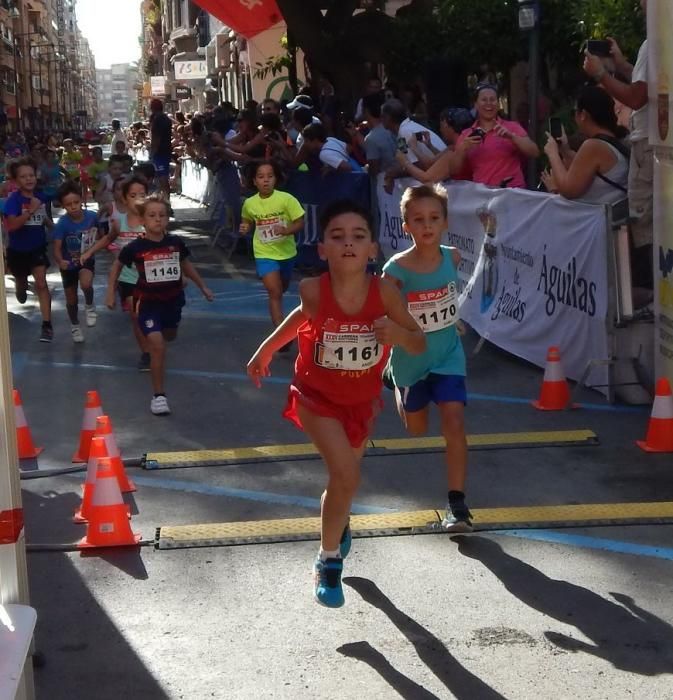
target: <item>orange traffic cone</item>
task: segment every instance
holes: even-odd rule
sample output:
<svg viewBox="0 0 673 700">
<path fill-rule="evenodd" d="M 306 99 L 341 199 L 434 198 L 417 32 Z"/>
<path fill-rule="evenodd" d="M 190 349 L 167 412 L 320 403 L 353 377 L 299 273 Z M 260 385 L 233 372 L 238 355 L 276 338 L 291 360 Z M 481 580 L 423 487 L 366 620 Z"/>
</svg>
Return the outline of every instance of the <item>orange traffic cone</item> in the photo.
<svg viewBox="0 0 673 700">
<path fill-rule="evenodd" d="M 660 378 L 657 383 L 651 416 L 645 441 L 637 441 L 636 444 L 642 449 L 648 452 L 659 452 L 664 453 L 673 452 L 673 397 L 668 379 Z"/>
<path fill-rule="evenodd" d="M 127 477 L 113 431 L 111 421 L 108 416 L 103 415 L 96 419 L 96 435 L 104 437 L 108 456 L 111 461 L 113 470 L 116 474 L 121 492 L 126 493 L 136 491 L 136 487 L 131 480 Z"/>
<path fill-rule="evenodd" d="M 547 361 L 539 400 L 533 401 L 532 405 L 539 410 L 563 410 L 568 406 L 570 399 L 570 392 L 560 360 L 560 352 L 558 347 L 553 346 L 548 348 Z"/>
<path fill-rule="evenodd" d="M 72 459 L 72 463 L 84 462 L 88 462 L 91 441 L 95 433 L 97 417 L 103 415 L 101 401 L 97 391 L 89 391 L 86 396 L 86 400 L 80 438 L 79 446 Z"/>
<path fill-rule="evenodd" d="M 86 536 L 80 540 L 77 546 L 81 549 L 87 548 L 129 546 L 137 545 L 140 540 L 141 536 L 132 532 L 129 520 L 127 507 L 123 502 L 116 476 L 109 458 L 102 458 L 98 460 L 98 467 L 89 516 L 89 522 Z"/>
<path fill-rule="evenodd" d="M 79 509 L 75 513 L 72 520 L 77 523 L 85 523 L 89 521 L 91 512 L 93 495 L 94 491 L 99 460 L 107 458 L 107 451 L 104 438 L 101 436 L 95 436 L 91 441 L 89 457 L 85 481 L 83 485 L 83 499 Z"/>
<path fill-rule="evenodd" d="M 31 432 L 26 420 L 20 396 L 18 390 L 13 390 L 13 396 L 15 412 L 15 417 L 18 455 L 19 459 L 31 459 L 37 457 L 43 450 L 43 448 L 35 446 L 33 442 Z"/>
</svg>

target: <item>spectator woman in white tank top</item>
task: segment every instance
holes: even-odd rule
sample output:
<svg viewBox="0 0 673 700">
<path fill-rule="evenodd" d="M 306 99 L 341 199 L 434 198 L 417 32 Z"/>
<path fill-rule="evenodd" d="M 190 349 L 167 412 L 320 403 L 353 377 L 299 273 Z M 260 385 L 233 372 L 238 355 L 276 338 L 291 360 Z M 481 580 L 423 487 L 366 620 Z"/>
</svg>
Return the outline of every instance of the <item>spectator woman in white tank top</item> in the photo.
<svg viewBox="0 0 673 700">
<path fill-rule="evenodd" d="M 544 150 L 550 161 L 551 170 L 543 174 L 543 180 L 549 192 L 557 192 L 569 199 L 576 199 L 590 203 L 602 203 L 613 204 L 627 197 L 629 150 L 621 141 L 628 133 L 625 128 L 618 125 L 614 100 L 605 90 L 592 84 L 582 88 L 578 96 L 575 118 L 580 133 L 586 138 L 576 153 L 570 150 L 564 137 L 561 147 L 549 133 Z"/>
</svg>

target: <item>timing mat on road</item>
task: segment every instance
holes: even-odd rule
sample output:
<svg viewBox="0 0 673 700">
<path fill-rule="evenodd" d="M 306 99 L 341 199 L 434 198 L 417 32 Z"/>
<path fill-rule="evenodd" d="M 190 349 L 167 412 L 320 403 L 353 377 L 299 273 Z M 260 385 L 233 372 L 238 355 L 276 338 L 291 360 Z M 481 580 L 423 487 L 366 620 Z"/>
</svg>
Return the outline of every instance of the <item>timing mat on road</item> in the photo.
<svg viewBox="0 0 673 700">
<path fill-rule="evenodd" d="M 312 443 L 267 445 L 226 449 L 155 453 L 147 453 L 143 460 L 143 467 L 147 469 L 178 468 L 293 460 L 316 459 L 320 456 Z M 549 431 L 502 433 L 467 435 L 467 442 L 469 450 L 506 449 L 541 447 L 598 445 L 598 436 L 590 430 L 565 430 L 563 431 Z M 371 457 L 423 453 L 444 452 L 445 442 L 442 437 L 424 437 L 418 438 L 384 439 L 370 440 L 365 455 Z"/>
<path fill-rule="evenodd" d="M 617 525 L 673 524 L 673 502 L 655 502 L 515 507 L 479 509 L 472 510 L 476 531 L 491 531 L 517 529 L 536 529 Z M 158 549 L 168 549 L 274 543 L 320 539 L 320 519 L 317 517 L 158 527 L 156 544 Z M 354 537 L 374 537 L 431 534 L 447 534 L 441 528 L 441 513 L 435 510 L 350 516 L 351 527 Z"/>
</svg>

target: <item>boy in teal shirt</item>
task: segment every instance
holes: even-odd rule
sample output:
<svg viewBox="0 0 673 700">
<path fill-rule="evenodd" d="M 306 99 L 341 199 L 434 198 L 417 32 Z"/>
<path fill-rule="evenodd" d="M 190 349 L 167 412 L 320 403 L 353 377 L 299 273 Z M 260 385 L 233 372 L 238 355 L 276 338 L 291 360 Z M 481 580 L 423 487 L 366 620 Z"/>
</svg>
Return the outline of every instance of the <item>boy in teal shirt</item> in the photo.
<svg viewBox="0 0 673 700">
<path fill-rule="evenodd" d="M 406 298 L 409 311 L 426 335 L 427 349 L 422 355 L 410 355 L 399 347 L 393 348 L 389 366 L 386 371 L 394 383 L 399 414 L 409 433 L 417 436 L 427 432 L 430 401 L 437 405 L 440 413 L 442 432 L 445 439 L 448 477 L 448 504 L 442 523 L 444 529 L 456 532 L 472 532 L 471 514 L 465 502 L 464 492 L 467 466 L 467 446 L 464 427 L 464 407 L 467 399 L 465 383 L 466 360 L 457 328 L 458 318 L 457 266 L 461 257 L 457 250 L 440 244 L 442 234 L 447 230 L 447 195 L 443 187 L 422 186 L 407 188 L 401 202 L 403 228 L 413 239 L 413 247 L 394 256 L 383 268 L 384 277 L 393 280 Z"/>
</svg>

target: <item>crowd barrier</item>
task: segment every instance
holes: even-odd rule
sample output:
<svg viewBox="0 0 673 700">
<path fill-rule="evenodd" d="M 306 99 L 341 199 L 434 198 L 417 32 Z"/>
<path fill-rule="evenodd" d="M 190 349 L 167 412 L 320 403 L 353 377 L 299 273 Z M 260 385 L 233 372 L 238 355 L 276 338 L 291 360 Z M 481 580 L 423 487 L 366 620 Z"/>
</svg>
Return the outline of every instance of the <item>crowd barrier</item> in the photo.
<svg viewBox="0 0 673 700">
<path fill-rule="evenodd" d="M 206 167 L 188 157 L 181 160 L 181 194 L 202 204 L 208 204 L 212 185 L 212 175 Z"/>
<path fill-rule="evenodd" d="M 560 346 L 566 375 L 596 388 L 613 400 L 615 387 L 626 382 L 643 385 L 651 367 L 646 339 L 652 332 L 627 323 L 632 312 L 629 263 L 624 226 L 618 226 L 612 207 L 571 201 L 559 196 L 519 189 L 494 189 L 469 182 L 444 183 L 449 197 L 449 225 L 448 244 L 456 247 L 463 256 L 458 270 L 461 316 L 484 339 L 543 368 L 549 346 Z M 400 215 L 400 200 L 405 187 L 419 183 L 412 179 L 398 180 L 391 195 L 378 182 L 377 195 L 380 217 L 379 241 L 386 258 L 408 247 L 412 243 L 403 230 Z M 647 394 L 636 386 L 619 390 L 621 398 L 635 402 L 647 399 Z M 621 350 L 637 336 L 645 351 L 639 359 L 631 349 Z"/>
<path fill-rule="evenodd" d="M 611 207 L 566 200 L 561 197 L 519 189 L 493 189 L 470 182 L 445 183 L 449 194 L 449 231 L 447 243 L 459 249 L 462 259 L 459 270 L 461 317 L 483 338 L 516 355 L 544 368 L 548 346 L 559 345 L 567 377 L 585 382 L 613 398 L 616 327 L 624 304 L 617 291 L 628 285 L 628 275 L 622 273 L 621 287 Z M 327 173 L 292 172 L 282 188 L 296 196 L 306 210 L 306 225 L 298 238 L 300 264 L 317 267 L 318 211 L 329 201 L 349 197 L 366 207 L 371 206 L 368 174 Z M 376 189 L 376 203 L 379 214 L 379 241 L 385 258 L 410 246 L 410 238 L 403 232 L 399 205 L 404 188 L 417 182 L 410 179 L 397 180 L 392 194 L 386 193 L 380 181 Z M 208 190 L 206 169 L 185 160 L 189 196 L 201 201 Z M 236 183 L 230 180 L 214 192 L 214 201 L 234 202 Z"/>
</svg>

